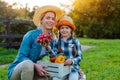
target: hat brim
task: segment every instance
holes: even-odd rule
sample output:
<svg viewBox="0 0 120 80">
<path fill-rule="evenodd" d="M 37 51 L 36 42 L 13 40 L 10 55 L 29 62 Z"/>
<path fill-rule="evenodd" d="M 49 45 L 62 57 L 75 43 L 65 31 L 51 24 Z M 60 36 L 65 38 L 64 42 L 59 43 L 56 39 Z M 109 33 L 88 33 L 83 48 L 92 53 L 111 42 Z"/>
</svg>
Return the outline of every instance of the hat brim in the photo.
<svg viewBox="0 0 120 80">
<path fill-rule="evenodd" d="M 68 26 L 74 31 L 76 28 L 76 26 L 69 21 L 67 20 L 61 20 L 61 22 L 60 20 L 56 26 L 57 29 L 61 29 L 59 28 L 64 25 Z"/>
<path fill-rule="evenodd" d="M 56 16 L 56 20 L 60 19 L 63 14 L 62 10 L 59 8 L 55 6 L 47 5 L 48 6 L 44 6 L 38 9 L 35 13 L 33 19 L 34 24 L 38 27 L 39 25 L 40 27 L 40 21 L 44 14 L 46 12 L 50 11 L 55 12 Z"/>
</svg>

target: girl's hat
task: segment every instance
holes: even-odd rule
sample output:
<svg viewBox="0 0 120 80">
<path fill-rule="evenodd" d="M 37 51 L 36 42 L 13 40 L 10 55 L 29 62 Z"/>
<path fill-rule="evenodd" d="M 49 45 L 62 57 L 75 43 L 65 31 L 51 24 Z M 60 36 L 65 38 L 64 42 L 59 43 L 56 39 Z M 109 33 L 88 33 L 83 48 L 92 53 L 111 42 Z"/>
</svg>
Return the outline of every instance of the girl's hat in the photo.
<svg viewBox="0 0 120 80">
<path fill-rule="evenodd" d="M 40 22 L 45 13 L 51 11 L 55 13 L 56 15 L 56 19 L 57 21 L 60 17 L 61 19 L 61 17 L 63 13 L 61 9 L 55 6 L 49 5 L 48 5 L 38 8 L 34 15 L 33 20 L 34 23 L 37 27 L 40 26 Z"/>
<path fill-rule="evenodd" d="M 56 28 L 60 29 L 59 28 L 64 25 L 69 26 L 73 31 L 77 28 L 76 27 L 73 22 L 72 18 L 68 16 L 63 16 L 59 21 L 56 27 Z"/>
</svg>

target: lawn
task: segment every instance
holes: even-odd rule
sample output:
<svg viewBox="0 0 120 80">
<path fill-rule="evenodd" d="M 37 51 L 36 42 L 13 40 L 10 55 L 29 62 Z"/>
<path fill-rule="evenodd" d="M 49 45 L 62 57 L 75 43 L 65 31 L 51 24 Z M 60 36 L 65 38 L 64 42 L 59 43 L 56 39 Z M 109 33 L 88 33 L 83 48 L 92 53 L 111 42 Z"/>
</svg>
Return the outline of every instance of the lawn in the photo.
<svg viewBox="0 0 120 80">
<path fill-rule="evenodd" d="M 7 68 L 9 67 L 2 67 L 4 68 L 0 68 L 0 80 L 8 80 L 7 77 Z"/>
<path fill-rule="evenodd" d="M 83 59 L 80 64 L 81 64 L 81 68 L 85 73 L 87 77 L 87 80 L 119 80 L 120 78 L 119 73 L 120 75 L 120 48 L 119 43 L 120 45 L 120 39 L 92 39 L 80 38 L 80 41 L 82 45 L 84 45 L 95 46 L 95 47 L 88 50 L 82 52 L 83 54 Z M 6 63 L 10 63 L 15 57 L 17 53 L 17 50 L 12 49 L 8 50 L 1 48 L 0 49 L 0 64 Z M 0 80 L 7 80 L 7 76 L 6 78 L 7 72 L 7 68 L 9 67 L 4 67 L 6 68 L 0 68 Z"/>
<path fill-rule="evenodd" d="M 87 77 L 87 80 L 119 80 L 120 78 L 119 74 L 120 76 L 120 41 L 119 39 L 111 40 L 110 39 L 108 40 L 103 39 L 99 40 L 95 39 L 80 39 L 81 44 L 94 46 L 96 47 L 89 50 L 83 52 L 83 59 L 81 63 L 81 68 L 84 70 Z"/>
<path fill-rule="evenodd" d="M 10 49 L 0 48 L 0 65 L 3 64 L 7 64 L 13 61 L 15 58 L 17 54 L 17 50 L 13 49 Z"/>
</svg>

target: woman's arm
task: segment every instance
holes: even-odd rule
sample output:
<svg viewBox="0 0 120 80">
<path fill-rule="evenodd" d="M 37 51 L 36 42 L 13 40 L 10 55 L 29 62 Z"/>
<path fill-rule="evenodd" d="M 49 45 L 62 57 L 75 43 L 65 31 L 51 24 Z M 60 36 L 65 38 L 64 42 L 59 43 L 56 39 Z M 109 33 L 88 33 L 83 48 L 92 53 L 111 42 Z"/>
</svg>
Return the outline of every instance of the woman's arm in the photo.
<svg viewBox="0 0 120 80">
<path fill-rule="evenodd" d="M 22 60 L 29 60 L 28 55 L 30 50 L 31 44 L 32 46 L 32 41 L 33 41 L 31 36 L 32 36 L 30 32 L 26 33 L 28 34 L 25 34 L 21 43 L 20 48 L 18 52 L 19 58 Z"/>
</svg>

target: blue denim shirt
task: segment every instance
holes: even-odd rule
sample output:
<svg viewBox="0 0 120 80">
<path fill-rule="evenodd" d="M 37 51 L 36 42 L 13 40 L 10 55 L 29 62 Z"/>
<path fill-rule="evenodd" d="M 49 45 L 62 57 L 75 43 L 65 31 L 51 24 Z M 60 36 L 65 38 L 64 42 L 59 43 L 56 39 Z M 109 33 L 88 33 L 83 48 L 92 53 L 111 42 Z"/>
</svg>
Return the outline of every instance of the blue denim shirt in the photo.
<svg viewBox="0 0 120 80">
<path fill-rule="evenodd" d="M 8 69 L 8 78 L 10 78 L 14 69 L 16 65 L 25 60 L 30 60 L 36 63 L 38 59 L 40 54 L 41 48 L 40 44 L 38 44 L 36 40 L 37 40 L 37 37 L 40 36 L 38 35 L 42 33 L 42 30 L 38 29 L 30 31 L 25 34 L 21 43 L 20 48 L 18 52 L 18 54 L 16 58 L 13 62 L 14 63 L 11 63 Z"/>
</svg>

